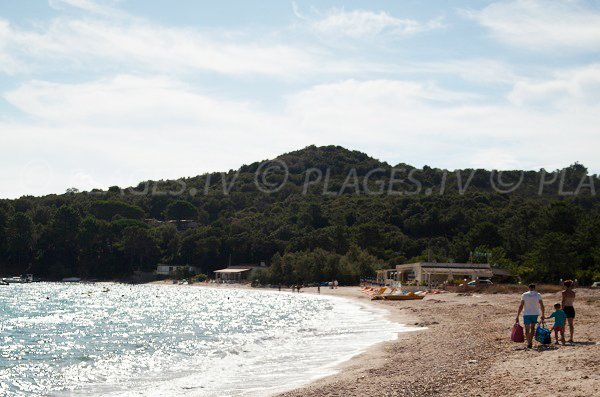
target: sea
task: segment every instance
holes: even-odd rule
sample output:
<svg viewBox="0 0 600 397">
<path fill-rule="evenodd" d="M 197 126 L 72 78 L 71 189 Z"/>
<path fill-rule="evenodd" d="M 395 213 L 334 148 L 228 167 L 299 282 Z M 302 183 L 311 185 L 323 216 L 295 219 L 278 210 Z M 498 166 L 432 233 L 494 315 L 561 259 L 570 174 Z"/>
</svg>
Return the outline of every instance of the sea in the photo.
<svg viewBox="0 0 600 397">
<path fill-rule="evenodd" d="M 339 297 L 271 290 L 220 288 L 168 285 L 132 285 L 112 283 L 33 283 L 0 286 L 0 396 L 266 396 L 297 387 L 336 372 L 340 363 L 380 342 L 395 339 L 399 333 L 410 329 L 386 319 L 386 313 L 382 308 Z"/>
</svg>

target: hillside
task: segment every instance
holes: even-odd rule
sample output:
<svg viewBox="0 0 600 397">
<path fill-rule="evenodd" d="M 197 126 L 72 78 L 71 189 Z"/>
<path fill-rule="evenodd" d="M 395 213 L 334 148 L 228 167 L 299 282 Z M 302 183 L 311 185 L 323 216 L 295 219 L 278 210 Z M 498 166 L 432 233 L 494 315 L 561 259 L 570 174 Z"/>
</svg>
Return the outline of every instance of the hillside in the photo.
<svg viewBox="0 0 600 397">
<path fill-rule="evenodd" d="M 420 169 L 405 164 L 389 165 L 363 153 L 336 146 L 311 147 L 284 154 L 271 161 L 254 163 L 223 173 L 218 172 L 177 180 L 143 182 L 132 188 L 112 187 L 105 191 L 79 192 L 72 188 L 65 194 L 0 201 L 0 274 L 7 275 L 29 272 L 50 279 L 72 276 L 109 279 L 128 276 L 134 270 L 151 270 L 157 263 L 198 265 L 207 274 L 228 264 L 268 262 L 275 264 L 270 272 L 261 276 L 267 282 L 309 282 L 334 278 L 350 282 L 371 274 L 375 268 L 429 257 L 441 261 L 481 261 L 487 258 L 498 266 L 513 268 L 524 280 L 556 281 L 560 278 L 575 277 L 585 283 L 600 277 L 600 202 L 596 194 L 600 180 L 579 163 L 555 172 L 533 171 L 444 170 L 427 167 Z"/>
</svg>

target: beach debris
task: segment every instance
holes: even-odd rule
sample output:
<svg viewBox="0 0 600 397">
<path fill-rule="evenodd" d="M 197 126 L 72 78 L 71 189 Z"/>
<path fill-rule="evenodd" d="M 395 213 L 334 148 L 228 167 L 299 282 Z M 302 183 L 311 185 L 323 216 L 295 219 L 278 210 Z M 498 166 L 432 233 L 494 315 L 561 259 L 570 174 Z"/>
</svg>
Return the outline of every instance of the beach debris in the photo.
<svg viewBox="0 0 600 397">
<path fill-rule="evenodd" d="M 478 362 L 478 360 L 472 359 L 468 361 L 468 364 L 477 364 Z"/>
</svg>

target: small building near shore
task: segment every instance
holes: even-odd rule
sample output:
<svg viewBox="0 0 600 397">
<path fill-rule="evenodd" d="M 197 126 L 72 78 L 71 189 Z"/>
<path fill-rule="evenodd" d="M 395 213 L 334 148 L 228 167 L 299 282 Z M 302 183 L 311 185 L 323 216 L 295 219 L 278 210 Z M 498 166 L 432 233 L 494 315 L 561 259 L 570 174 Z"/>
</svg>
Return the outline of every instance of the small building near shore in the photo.
<svg viewBox="0 0 600 397">
<path fill-rule="evenodd" d="M 247 264 L 233 265 L 226 268 L 214 271 L 215 279 L 216 282 L 225 283 L 238 283 L 252 280 L 253 276 L 258 269 L 267 269 L 265 262 L 261 262 L 260 265 Z"/>
<path fill-rule="evenodd" d="M 195 275 L 200 273 L 200 269 L 198 267 L 186 265 L 157 265 L 157 268 L 155 272 L 156 276 L 177 276 L 178 274 L 189 273 Z"/>
<path fill-rule="evenodd" d="M 403 284 L 423 284 L 427 283 L 434 284 L 441 284 L 449 280 L 458 279 L 466 279 L 475 280 L 479 278 L 491 279 L 494 275 L 490 264 L 462 263 L 447 263 L 425 262 L 419 262 L 417 263 L 397 265 L 395 271 L 395 280 L 399 281 Z"/>
</svg>

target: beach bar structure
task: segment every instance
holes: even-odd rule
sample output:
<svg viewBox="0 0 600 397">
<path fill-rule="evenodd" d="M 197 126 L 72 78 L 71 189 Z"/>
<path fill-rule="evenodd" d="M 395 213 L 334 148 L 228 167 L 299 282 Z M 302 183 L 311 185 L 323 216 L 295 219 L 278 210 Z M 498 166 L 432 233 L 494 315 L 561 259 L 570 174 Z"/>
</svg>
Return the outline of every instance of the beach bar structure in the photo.
<svg viewBox="0 0 600 397">
<path fill-rule="evenodd" d="M 266 268 L 266 264 L 262 261 L 260 265 L 239 265 L 229 266 L 226 268 L 214 271 L 215 279 L 216 282 L 225 283 L 238 283 L 250 280 L 257 269 Z"/>
<path fill-rule="evenodd" d="M 494 275 L 493 270 L 490 264 L 462 263 L 447 263 L 425 262 L 418 262 L 409 264 L 397 265 L 395 269 L 395 280 L 399 281 L 403 284 L 441 284 L 449 280 L 458 279 L 465 279 L 476 280 L 479 278 L 491 279 Z"/>
</svg>

